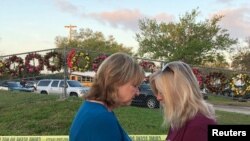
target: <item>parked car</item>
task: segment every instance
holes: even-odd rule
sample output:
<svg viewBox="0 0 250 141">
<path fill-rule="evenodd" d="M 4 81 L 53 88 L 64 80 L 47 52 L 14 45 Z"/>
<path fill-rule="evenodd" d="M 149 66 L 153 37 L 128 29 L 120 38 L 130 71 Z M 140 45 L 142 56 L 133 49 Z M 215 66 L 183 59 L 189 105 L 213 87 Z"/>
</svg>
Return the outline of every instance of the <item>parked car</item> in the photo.
<svg viewBox="0 0 250 141">
<path fill-rule="evenodd" d="M 140 93 L 138 97 L 137 95 L 132 101 L 132 105 L 140 105 L 147 106 L 147 107 L 152 109 L 155 108 L 159 108 L 159 102 L 154 95 L 152 90 L 149 84 L 145 83 L 144 83 L 140 85 L 139 88 Z"/>
<path fill-rule="evenodd" d="M 232 97 L 233 96 L 233 92 L 230 87 L 228 83 L 222 91 L 221 94 L 225 96 Z"/>
<path fill-rule="evenodd" d="M 5 90 L 14 91 L 31 92 L 35 91 L 34 90 L 34 88 L 23 87 L 20 83 L 21 82 L 13 82 L 7 81 L 1 84 L 1 89 Z"/>
<path fill-rule="evenodd" d="M 28 88 L 33 88 L 35 91 L 37 86 L 37 81 L 28 81 L 25 83 L 25 87 Z"/>
<path fill-rule="evenodd" d="M 0 84 L 0 90 L 8 90 L 8 86 L 7 81 L 2 81 Z"/>
<path fill-rule="evenodd" d="M 205 100 L 208 99 L 208 89 L 206 88 L 204 88 L 200 90 L 202 95 L 203 95 L 203 97 Z"/>
<path fill-rule="evenodd" d="M 64 80 L 54 79 L 44 79 L 37 82 L 36 92 L 42 94 L 63 94 L 64 92 Z M 88 92 L 90 88 L 88 87 L 83 86 L 79 81 L 73 80 L 66 80 L 67 84 L 66 85 L 66 90 L 67 96 L 72 96 L 81 97 Z"/>
</svg>

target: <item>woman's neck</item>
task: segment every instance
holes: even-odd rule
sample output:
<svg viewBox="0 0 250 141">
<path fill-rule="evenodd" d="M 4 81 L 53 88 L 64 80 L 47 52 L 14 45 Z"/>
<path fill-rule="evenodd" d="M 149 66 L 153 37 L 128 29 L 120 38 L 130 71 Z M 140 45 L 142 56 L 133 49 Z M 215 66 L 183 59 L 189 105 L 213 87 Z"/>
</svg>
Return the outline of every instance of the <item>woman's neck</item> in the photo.
<svg viewBox="0 0 250 141">
<path fill-rule="evenodd" d="M 108 111 L 110 111 L 111 112 L 113 108 L 107 106 L 107 104 L 101 101 L 93 100 L 86 100 L 88 101 L 101 104 L 102 105 L 108 109 Z"/>
</svg>

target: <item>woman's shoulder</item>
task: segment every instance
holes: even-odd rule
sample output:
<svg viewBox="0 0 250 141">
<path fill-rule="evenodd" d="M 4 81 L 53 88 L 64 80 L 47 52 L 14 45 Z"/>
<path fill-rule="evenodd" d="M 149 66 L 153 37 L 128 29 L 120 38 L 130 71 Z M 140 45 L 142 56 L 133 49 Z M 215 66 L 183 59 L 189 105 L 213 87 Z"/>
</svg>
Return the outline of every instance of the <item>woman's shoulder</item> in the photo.
<svg viewBox="0 0 250 141">
<path fill-rule="evenodd" d="M 200 113 L 198 113 L 190 120 L 189 120 L 188 124 L 189 128 L 191 125 L 192 127 L 197 126 L 199 127 L 203 125 L 207 127 L 207 125 L 212 125 L 217 124 L 215 120 L 216 119 L 213 119 L 209 118 L 204 115 Z"/>
</svg>

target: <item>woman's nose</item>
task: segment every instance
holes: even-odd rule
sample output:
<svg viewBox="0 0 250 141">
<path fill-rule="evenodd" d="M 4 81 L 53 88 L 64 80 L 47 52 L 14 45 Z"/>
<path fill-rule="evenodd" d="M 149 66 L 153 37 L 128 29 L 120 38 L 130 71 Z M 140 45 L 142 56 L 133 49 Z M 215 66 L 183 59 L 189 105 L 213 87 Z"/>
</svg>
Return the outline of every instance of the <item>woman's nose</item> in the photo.
<svg viewBox="0 0 250 141">
<path fill-rule="evenodd" d="M 138 86 L 136 89 L 135 95 L 138 96 L 139 96 L 140 92 Z"/>
<path fill-rule="evenodd" d="M 156 97 L 158 101 L 162 101 L 162 95 L 161 94 L 157 94 Z"/>
</svg>

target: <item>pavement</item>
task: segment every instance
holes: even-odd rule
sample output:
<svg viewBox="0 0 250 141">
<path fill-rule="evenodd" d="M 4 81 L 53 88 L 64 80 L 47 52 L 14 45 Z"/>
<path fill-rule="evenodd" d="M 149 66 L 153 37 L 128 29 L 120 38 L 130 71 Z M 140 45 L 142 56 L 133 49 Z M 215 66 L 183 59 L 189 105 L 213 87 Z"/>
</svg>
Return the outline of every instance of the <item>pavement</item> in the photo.
<svg viewBox="0 0 250 141">
<path fill-rule="evenodd" d="M 223 111 L 231 112 L 245 114 L 250 115 L 250 107 L 235 106 L 231 106 L 219 105 L 214 105 L 214 107 L 216 110 Z"/>
</svg>

